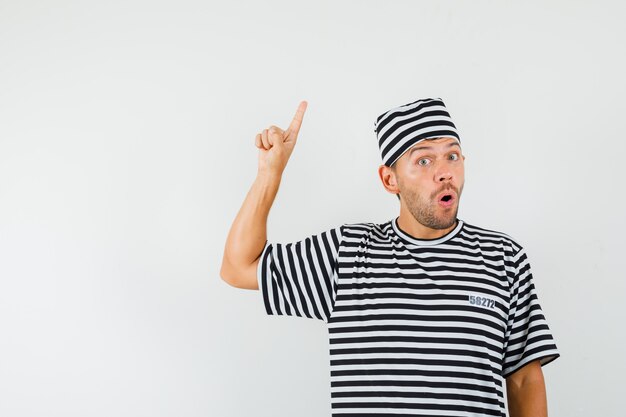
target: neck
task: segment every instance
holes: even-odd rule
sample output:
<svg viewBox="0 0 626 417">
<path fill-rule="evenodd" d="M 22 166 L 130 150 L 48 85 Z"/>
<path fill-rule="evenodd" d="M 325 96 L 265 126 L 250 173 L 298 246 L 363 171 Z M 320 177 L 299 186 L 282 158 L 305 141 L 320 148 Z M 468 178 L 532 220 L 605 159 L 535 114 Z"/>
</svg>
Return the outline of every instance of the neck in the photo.
<svg viewBox="0 0 626 417">
<path fill-rule="evenodd" d="M 447 234 L 455 228 L 458 224 L 458 219 L 456 219 L 453 225 L 445 229 L 435 229 L 425 226 L 417 221 L 409 211 L 401 210 L 398 220 L 398 226 L 405 232 L 417 239 L 436 239 Z"/>
</svg>

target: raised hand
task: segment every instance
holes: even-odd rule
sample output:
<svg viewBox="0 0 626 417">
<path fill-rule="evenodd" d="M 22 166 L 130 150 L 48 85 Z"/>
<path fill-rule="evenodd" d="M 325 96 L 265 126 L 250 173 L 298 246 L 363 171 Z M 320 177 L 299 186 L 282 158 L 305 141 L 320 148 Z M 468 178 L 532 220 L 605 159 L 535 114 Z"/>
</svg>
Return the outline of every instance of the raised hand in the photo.
<svg viewBox="0 0 626 417">
<path fill-rule="evenodd" d="M 307 101 L 301 101 L 295 114 L 286 132 L 274 125 L 273 125 L 256 135 L 255 142 L 256 147 L 259 148 L 258 167 L 259 173 L 277 175 L 281 175 L 284 170 L 294 148 L 302 122 L 307 105 Z"/>
</svg>

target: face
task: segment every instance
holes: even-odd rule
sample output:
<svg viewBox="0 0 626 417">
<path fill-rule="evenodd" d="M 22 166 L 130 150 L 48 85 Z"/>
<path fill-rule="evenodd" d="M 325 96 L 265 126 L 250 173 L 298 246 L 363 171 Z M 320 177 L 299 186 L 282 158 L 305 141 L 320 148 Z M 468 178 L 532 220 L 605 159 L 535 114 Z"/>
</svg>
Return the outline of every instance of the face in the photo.
<svg viewBox="0 0 626 417">
<path fill-rule="evenodd" d="M 407 209 L 420 224 L 433 229 L 444 229 L 454 226 L 457 216 L 460 198 L 464 184 L 464 157 L 458 144 L 453 138 L 445 137 L 444 138 L 428 139 L 418 143 L 404 153 L 395 163 L 395 176 L 401 199 Z M 451 195 L 441 200 L 445 194 Z"/>
</svg>

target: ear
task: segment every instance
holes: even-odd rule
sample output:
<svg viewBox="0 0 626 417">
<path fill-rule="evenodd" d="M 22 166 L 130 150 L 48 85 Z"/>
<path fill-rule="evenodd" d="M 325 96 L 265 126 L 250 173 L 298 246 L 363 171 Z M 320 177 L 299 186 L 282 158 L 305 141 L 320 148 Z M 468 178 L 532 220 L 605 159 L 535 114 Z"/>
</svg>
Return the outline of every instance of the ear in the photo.
<svg viewBox="0 0 626 417">
<path fill-rule="evenodd" d="M 396 175 L 393 170 L 389 167 L 385 165 L 380 165 L 378 169 L 378 173 L 384 188 L 389 192 L 393 194 L 398 194 L 400 190 L 398 188 Z"/>
</svg>

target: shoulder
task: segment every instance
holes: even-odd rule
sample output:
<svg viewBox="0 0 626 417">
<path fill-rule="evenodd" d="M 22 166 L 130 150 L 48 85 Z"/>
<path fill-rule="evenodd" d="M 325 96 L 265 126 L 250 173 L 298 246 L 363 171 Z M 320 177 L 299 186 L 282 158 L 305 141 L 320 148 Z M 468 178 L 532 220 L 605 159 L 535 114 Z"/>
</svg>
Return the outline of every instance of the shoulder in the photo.
<svg viewBox="0 0 626 417">
<path fill-rule="evenodd" d="M 387 221 L 382 223 L 370 222 L 362 222 L 344 223 L 341 227 L 343 239 L 346 239 L 354 241 L 361 241 L 373 239 L 378 240 L 384 239 L 389 236 L 391 227 L 391 221 Z"/>
<path fill-rule="evenodd" d="M 464 221 L 463 230 L 463 235 L 464 237 L 481 243 L 500 246 L 505 252 L 512 256 L 515 256 L 523 250 L 523 246 L 520 241 L 509 234 L 502 231 L 491 228 L 480 226 Z"/>
<path fill-rule="evenodd" d="M 493 254 L 494 250 L 498 252 L 497 257 L 501 259 L 507 272 L 509 285 L 512 286 L 519 274 L 529 268 L 526 251 L 520 241 L 509 234 L 502 231 L 491 228 L 481 227 L 465 222 L 463 230 L 464 238 L 476 241 L 480 247 Z"/>
</svg>

